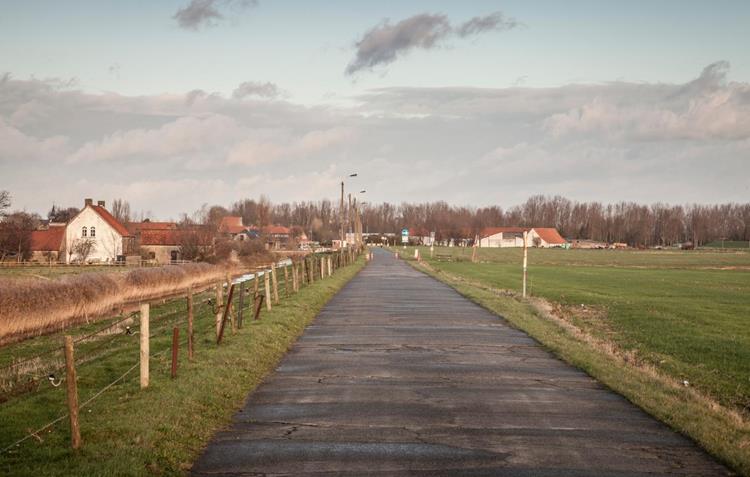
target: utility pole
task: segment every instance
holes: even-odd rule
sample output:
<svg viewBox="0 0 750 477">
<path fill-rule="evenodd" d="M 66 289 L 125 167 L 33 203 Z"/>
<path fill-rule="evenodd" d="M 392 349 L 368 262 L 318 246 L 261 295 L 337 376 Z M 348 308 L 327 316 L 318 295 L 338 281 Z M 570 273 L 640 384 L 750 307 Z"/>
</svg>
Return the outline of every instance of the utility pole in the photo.
<svg viewBox="0 0 750 477">
<path fill-rule="evenodd" d="M 341 247 L 343 247 L 343 243 L 345 239 L 344 222 L 344 182 L 342 179 L 341 184 L 341 188 L 340 211 L 340 233 Z"/>
<path fill-rule="evenodd" d="M 527 242 L 528 232 L 524 230 L 523 235 L 523 283 L 522 294 L 523 298 L 526 298 L 527 278 Z"/>
</svg>

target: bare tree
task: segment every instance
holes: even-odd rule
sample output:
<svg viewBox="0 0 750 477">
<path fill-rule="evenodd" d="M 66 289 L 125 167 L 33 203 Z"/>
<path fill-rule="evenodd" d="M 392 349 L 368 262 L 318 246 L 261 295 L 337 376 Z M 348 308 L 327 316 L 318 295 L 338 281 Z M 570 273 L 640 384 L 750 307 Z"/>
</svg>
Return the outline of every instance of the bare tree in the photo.
<svg viewBox="0 0 750 477">
<path fill-rule="evenodd" d="M 77 262 L 81 263 L 85 263 L 90 255 L 95 251 L 96 247 L 96 242 L 91 239 L 85 239 L 81 238 L 74 241 L 71 247 L 70 251 L 71 257 L 75 255 Z"/>
<path fill-rule="evenodd" d="M 117 219 L 121 223 L 127 223 L 131 221 L 131 210 L 129 202 L 123 199 L 117 199 L 114 200 L 112 204 L 112 208 L 111 212 L 115 219 Z"/>
<path fill-rule="evenodd" d="M 0 190 L 0 219 L 6 216 L 6 212 L 9 208 L 11 204 L 11 197 L 9 191 L 5 190 Z"/>
</svg>

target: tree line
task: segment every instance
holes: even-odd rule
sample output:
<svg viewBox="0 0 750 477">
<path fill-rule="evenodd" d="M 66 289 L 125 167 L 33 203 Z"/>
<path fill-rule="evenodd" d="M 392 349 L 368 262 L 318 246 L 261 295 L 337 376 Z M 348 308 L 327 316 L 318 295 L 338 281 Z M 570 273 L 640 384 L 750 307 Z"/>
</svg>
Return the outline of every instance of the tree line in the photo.
<svg viewBox="0 0 750 477">
<path fill-rule="evenodd" d="M 634 246 L 666 246 L 689 242 L 699 246 L 716 240 L 750 241 L 750 203 L 698 204 L 674 205 L 659 203 L 648 205 L 631 202 L 604 203 L 600 202 L 578 202 L 559 196 L 534 195 L 522 204 L 505 209 L 499 206 L 479 207 L 449 205 L 445 202 L 361 204 L 358 208 L 365 233 L 398 233 L 404 227 L 409 228 L 412 237 L 427 236 L 433 231 L 437 241 L 472 241 L 484 228 L 498 226 L 554 227 L 568 240 L 582 239 L 611 243 L 619 242 Z M 257 199 L 241 199 L 228 206 L 206 205 L 191 214 L 183 213 L 178 222 L 180 226 L 203 231 L 194 237 L 197 245 L 210 241 L 205 236 L 216 236 L 222 218 L 226 216 L 241 216 L 246 226 L 284 225 L 291 228 L 293 237 L 305 235 L 313 241 L 328 243 L 340 237 L 340 229 L 349 230 L 354 211 L 345 204 L 343 212 L 337 203 L 327 200 L 273 203 L 265 195 Z M 40 215 L 21 211 L 10 212 L 11 196 L 7 191 L 0 191 L 0 260 L 8 256 L 29 256 L 30 232 L 46 222 Z M 74 207 L 59 207 L 54 204 L 45 217 L 48 222 L 67 222 L 80 210 Z M 121 198 L 112 201 L 112 213 L 123 224 L 134 220 L 129 203 Z"/>
</svg>

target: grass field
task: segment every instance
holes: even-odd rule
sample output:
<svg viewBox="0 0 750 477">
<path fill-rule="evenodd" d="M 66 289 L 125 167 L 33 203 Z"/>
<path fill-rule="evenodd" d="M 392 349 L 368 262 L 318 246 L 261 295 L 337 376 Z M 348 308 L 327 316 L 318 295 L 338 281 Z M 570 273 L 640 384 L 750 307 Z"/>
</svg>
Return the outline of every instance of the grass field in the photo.
<svg viewBox="0 0 750 477">
<path fill-rule="evenodd" d="M 539 314 L 516 299 L 485 292 L 489 289 L 521 291 L 522 280 L 522 251 L 518 249 L 478 249 L 478 263 L 471 263 L 471 249 L 435 248 L 436 259 L 429 259 L 429 248 L 421 248 L 421 255 L 438 276 L 479 302 L 505 316 L 570 361 L 586 370 L 660 418 L 697 439 L 715 454 L 747 474 L 750 470 L 750 429 L 747 424 L 750 411 L 750 253 L 657 251 L 561 250 L 529 249 L 529 292 L 552 303 L 555 314 L 601 343 L 610 344 L 631 363 L 612 361 L 608 366 L 606 354 L 575 337 L 567 336 L 565 329 L 539 319 Z M 688 381 L 686 388 L 710 399 L 706 403 L 697 398 L 687 404 L 680 392 L 646 375 L 640 376 L 637 369 L 624 370 L 628 364 L 635 364 L 679 383 Z M 710 401 L 714 401 L 739 414 L 739 419 L 711 415 Z M 413 249 L 398 249 L 404 257 L 413 257 Z"/>
<path fill-rule="evenodd" d="M 0 266 L 0 278 L 53 278 L 65 275 L 70 275 L 95 272 L 127 272 L 134 268 L 119 266 L 95 265 L 73 266 L 60 265 L 58 266 L 30 265 L 26 266 Z"/>
<path fill-rule="evenodd" d="M 18 446 L 0 455 L 0 475 L 182 475 L 188 470 L 197 454 L 217 429 L 227 424 L 246 396 L 276 365 L 288 348 L 322 307 L 364 265 L 361 259 L 356 265 L 337 270 L 332 277 L 302 288 L 299 293 L 284 299 L 281 281 L 282 303 L 269 312 L 263 309 L 261 321 L 251 321 L 245 312 L 245 326 L 235 334 L 227 330 L 222 346 L 215 345 L 214 312 L 209 304 L 196 305 L 196 360 L 191 363 L 187 361 L 185 350 L 184 300 L 152 308 L 151 331 L 151 386 L 145 390 L 139 390 L 137 368 L 90 404 L 81 408 L 82 448 L 77 452 L 70 451 L 67 419 Z M 37 390 L 14 396 L 0 405 L 0 448 L 4 448 L 35 429 L 65 413 L 65 385 L 56 388 L 47 383 L 45 376 L 51 369 L 58 373 L 55 354 L 46 357 L 50 364 L 36 373 L 42 378 Z M 119 333 L 76 347 L 79 401 L 83 402 L 138 362 L 138 330 L 136 321 L 132 335 Z M 9 363 L 11 358 L 20 359 L 60 346 L 60 337 L 47 336 L 0 349 L 0 367 Z M 178 377 L 173 380 L 169 377 L 170 358 L 168 353 L 172 326 L 181 326 L 182 347 Z M 81 336 L 103 327 L 100 323 L 72 330 L 74 336 Z"/>
<path fill-rule="evenodd" d="M 702 246 L 702 248 L 723 249 L 744 249 L 750 251 L 750 242 L 746 241 L 722 241 L 718 240 L 706 244 Z"/>
</svg>

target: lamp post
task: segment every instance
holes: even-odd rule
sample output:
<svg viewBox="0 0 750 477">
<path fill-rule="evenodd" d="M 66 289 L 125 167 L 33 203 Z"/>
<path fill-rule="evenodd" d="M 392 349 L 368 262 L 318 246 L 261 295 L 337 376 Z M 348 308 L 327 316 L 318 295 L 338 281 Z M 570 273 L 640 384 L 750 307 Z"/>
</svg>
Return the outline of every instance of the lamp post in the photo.
<svg viewBox="0 0 750 477">
<path fill-rule="evenodd" d="M 343 246 L 345 239 L 345 232 L 344 219 L 345 215 L 344 208 L 344 181 L 342 178 L 341 185 L 340 212 L 340 234 L 341 246 Z M 352 173 L 347 176 L 350 178 L 358 177 L 358 173 Z"/>
</svg>

